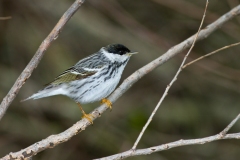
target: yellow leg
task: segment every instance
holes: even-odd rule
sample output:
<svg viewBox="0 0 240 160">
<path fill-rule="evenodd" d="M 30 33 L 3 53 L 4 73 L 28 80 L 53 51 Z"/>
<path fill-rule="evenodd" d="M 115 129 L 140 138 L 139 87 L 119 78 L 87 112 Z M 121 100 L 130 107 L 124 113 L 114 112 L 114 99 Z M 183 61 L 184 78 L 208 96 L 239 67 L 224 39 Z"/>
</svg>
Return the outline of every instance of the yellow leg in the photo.
<svg viewBox="0 0 240 160">
<path fill-rule="evenodd" d="M 80 104 L 81 103 L 76 102 L 80 109 L 83 115 L 82 118 L 86 118 L 92 125 L 93 123 L 93 118 L 92 120 L 93 116 L 92 114 L 86 114 L 82 108 Z"/>
<path fill-rule="evenodd" d="M 111 111 L 112 109 L 112 105 L 111 101 L 107 100 L 109 99 L 103 98 L 101 101 L 102 104 L 106 104 L 108 108 L 110 108 Z"/>
</svg>

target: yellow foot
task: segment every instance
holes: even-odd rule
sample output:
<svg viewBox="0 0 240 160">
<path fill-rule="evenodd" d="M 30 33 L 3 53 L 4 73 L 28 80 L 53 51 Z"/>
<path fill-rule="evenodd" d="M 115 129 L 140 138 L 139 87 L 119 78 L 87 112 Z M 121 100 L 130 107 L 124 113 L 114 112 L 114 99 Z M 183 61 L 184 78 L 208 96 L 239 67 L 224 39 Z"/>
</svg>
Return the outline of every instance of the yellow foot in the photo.
<svg viewBox="0 0 240 160">
<path fill-rule="evenodd" d="M 83 115 L 82 118 L 86 118 L 92 125 L 93 123 L 93 115 L 91 114 L 86 114 L 82 108 L 79 102 L 76 102 L 80 109 Z"/>
<path fill-rule="evenodd" d="M 112 104 L 110 100 L 109 102 L 109 100 L 105 98 L 101 100 L 102 105 L 103 104 L 106 104 L 108 108 L 110 108 L 111 111 L 112 109 Z"/>
<path fill-rule="evenodd" d="M 92 114 L 85 114 L 84 112 L 82 118 L 86 118 L 92 125 L 93 123 L 93 118 L 92 120 L 93 116 Z"/>
</svg>

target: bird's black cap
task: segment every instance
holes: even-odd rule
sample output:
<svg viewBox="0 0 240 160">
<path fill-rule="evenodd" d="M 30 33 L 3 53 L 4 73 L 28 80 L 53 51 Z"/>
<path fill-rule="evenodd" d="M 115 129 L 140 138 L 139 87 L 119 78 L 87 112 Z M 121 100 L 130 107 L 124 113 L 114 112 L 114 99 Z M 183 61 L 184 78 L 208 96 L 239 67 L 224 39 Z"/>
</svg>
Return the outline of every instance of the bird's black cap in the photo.
<svg viewBox="0 0 240 160">
<path fill-rule="evenodd" d="M 106 45 L 105 50 L 108 51 L 110 53 L 116 54 L 123 55 L 130 52 L 130 50 L 128 48 L 121 44 L 111 44 L 107 46 Z"/>
</svg>

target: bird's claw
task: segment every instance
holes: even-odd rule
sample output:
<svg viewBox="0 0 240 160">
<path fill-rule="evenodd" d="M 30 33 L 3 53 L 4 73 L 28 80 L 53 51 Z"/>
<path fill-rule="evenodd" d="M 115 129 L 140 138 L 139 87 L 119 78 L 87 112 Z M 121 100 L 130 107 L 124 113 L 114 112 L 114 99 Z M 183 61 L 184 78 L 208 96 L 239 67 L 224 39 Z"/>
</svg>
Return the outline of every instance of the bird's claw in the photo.
<svg viewBox="0 0 240 160">
<path fill-rule="evenodd" d="M 86 114 L 84 113 L 82 117 L 83 118 L 87 119 L 92 125 L 93 123 L 93 115 L 91 114 Z"/>
<path fill-rule="evenodd" d="M 103 104 L 107 104 L 106 105 L 110 110 L 112 110 L 112 102 L 109 100 L 105 98 L 101 100 L 102 105 Z"/>
</svg>

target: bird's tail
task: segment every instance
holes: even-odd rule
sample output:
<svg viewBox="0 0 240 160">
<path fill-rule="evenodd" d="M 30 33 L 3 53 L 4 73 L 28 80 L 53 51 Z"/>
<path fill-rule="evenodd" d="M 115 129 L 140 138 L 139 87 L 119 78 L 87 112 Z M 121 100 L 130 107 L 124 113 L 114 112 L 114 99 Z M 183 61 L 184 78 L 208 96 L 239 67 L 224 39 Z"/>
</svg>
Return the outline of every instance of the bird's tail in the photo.
<svg viewBox="0 0 240 160">
<path fill-rule="evenodd" d="M 57 88 L 50 85 L 44 88 L 44 89 L 39 91 L 31 96 L 23 100 L 20 101 L 23 102 L 28 100 L 33 99 L 33 100 L 42 98 L 56 95 L 62 94 L 62 89 L 58 87 Z"/>
</svg>

